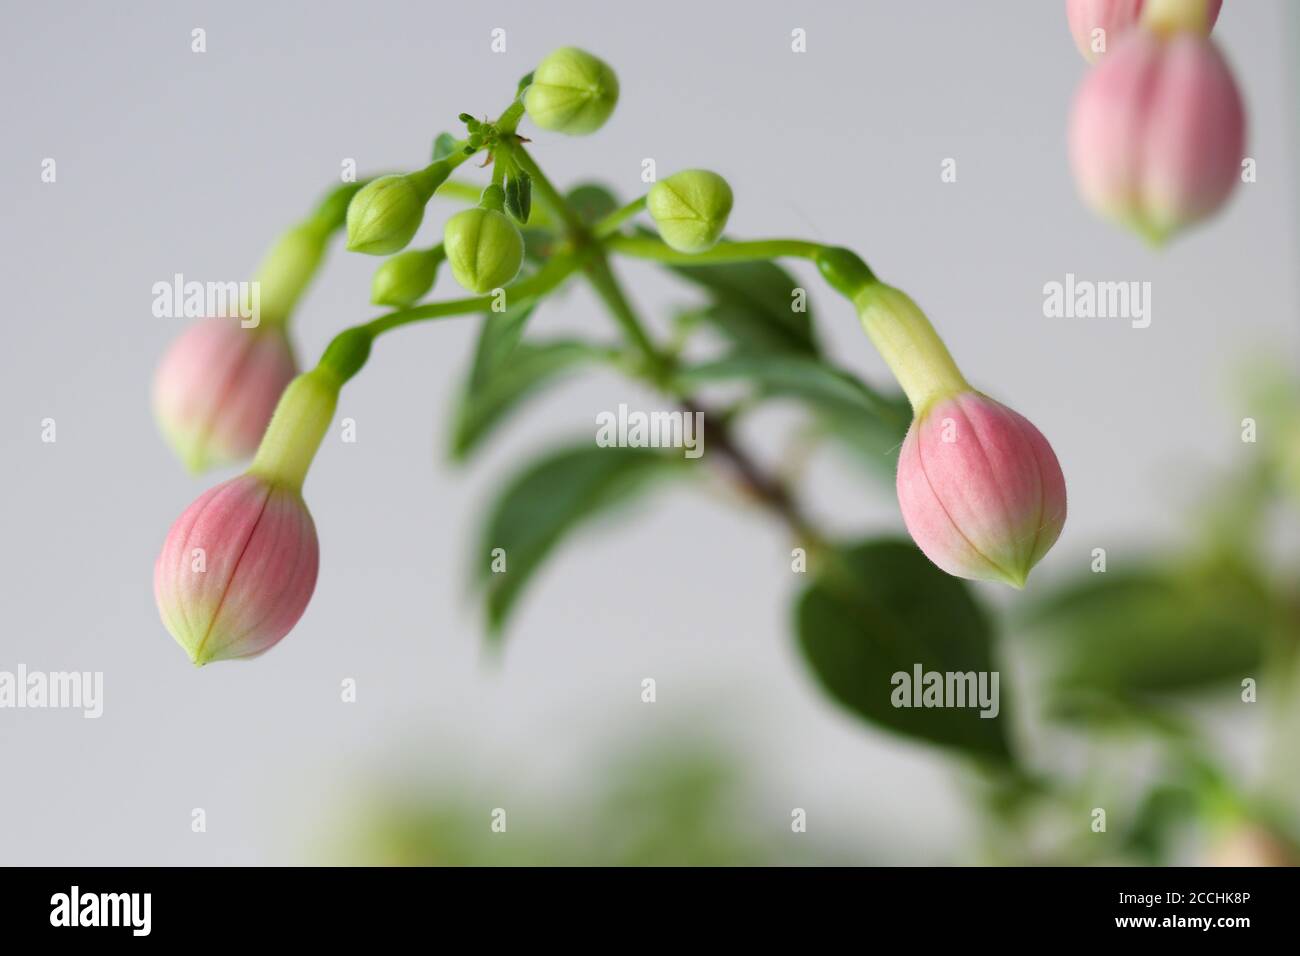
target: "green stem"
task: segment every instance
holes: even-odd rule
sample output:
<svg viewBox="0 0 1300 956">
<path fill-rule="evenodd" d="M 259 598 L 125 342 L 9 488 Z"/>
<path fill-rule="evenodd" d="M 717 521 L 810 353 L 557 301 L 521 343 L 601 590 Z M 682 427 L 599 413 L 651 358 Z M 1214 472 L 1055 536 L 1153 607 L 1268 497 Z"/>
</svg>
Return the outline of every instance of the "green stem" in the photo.
<svg viewBox="0 0 1300 956">
<path fill-rule="evenodd" d="M 673 265 L 702 265 L 743 262 L 786 257 L 814 260 L 830 247 L 814 242 L 790 239 L 774 239 L 750 241 L 722 242 L 708 250 L 696 253 L 684 253 L 673 249 L 657 238 L 619 235 L 610 235 L 602 241 L 607 250 L 635 258 L 647 259 Z"/>
<path fill-rule="evenodd" d="M 647 363 L 647 374 L 658 387 L 667 389 L 672 371 L 672 360 L 658 349 L 626 297 L 605 256 L 598 253 L 587 267 L 588 278 L 628 338 L 636 347 Z"/>
<path fill-rule="evenodd" d="M 647 197 L 643 195 L 639 198 L 619 209 L 611 213 L 596 223 L 592 230 L 597 239 L 603 239 L 616 233 L 624 223 L 646 208 Z"/>
</svg>

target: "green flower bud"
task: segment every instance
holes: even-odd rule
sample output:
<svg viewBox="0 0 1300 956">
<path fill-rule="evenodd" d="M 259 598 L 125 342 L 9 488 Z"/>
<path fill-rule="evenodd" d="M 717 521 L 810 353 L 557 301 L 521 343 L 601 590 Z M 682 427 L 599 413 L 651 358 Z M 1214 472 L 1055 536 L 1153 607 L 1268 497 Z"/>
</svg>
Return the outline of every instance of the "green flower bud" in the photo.
<svg viewBox="0 0 1300 956">
<path fill-rule="evenodd" d="M 549 54 L 534 71 L 532 82 L 525 92 L 524 103 L 529 117 L 541 128 L 571 135 L 585 135 L 596 131 L 605 123 L 615 108 L 619 93 L 618 79 L 612 69 L 600 59 L 577 48 L 563 47 Z"/>
<path fill-rule="evenodd" d="M 450 169 L 444 161 L 439 161 L 416 173 L 380 177 L 362 188 L 351 201 L 347 210 L 348 250 L 376 255 L 387 255 L 400 251 L 411 241 L 421 224 L 425 206 L 435 190 L 449 175 Z"/>
<path fill-rule="evenodd" d="M 721 236 L 733 205 L 733 194 L 727 182 L 718 174 L 705 170 L 684 170 L 656 183 L 647 195 L 647 207 L 665 243 L 677 251 L 689 253 L 701 252 L 713 246 Z"/>
<path fill-rule="evenodd" d="M 427 250 L 408 250 L 386 260 L 374 273 L 371 289 L 371 303 L 400 308 L 408 307 L 423 298 L 434 285 L 437 269 L 445 257 L 443 247 L 439 245 Z"/>
<path fill-rule="evenodd" d="M 503 286 L 515 277 L 522 263 L 524 248 L 520 232 L 505 214 L 494 210 L 475 208 L 462 211 L 447 221 L 444 232 L 445 253 L 456 281 L 470 292 L 482 294 Z"/>
<path fill-rule="evenodd" d="M 262 260 L 253 278 L 259 285 L 260 320 L 272 326 L 283 324 L 292 312 L 299 298 L 317 271 L 324 253 L 328 237 L 328 229 L 316 219 L 310 219 L 291 228 L 281 235 Z"/>
</svg>

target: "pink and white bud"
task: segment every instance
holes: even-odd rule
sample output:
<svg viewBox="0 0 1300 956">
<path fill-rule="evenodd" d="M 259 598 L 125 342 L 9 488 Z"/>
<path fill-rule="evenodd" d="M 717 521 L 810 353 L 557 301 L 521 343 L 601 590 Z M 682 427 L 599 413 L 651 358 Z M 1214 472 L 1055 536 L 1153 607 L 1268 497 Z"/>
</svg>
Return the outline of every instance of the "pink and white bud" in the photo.
<svg viewBox="0 0 1300 956">
<path fill-rule="evenodd" d="M 172 525 L 154 568 L 155 597 L 164 625 L 196 664 L 258 656 L 280 641 L 300 619 L 313 593 L 318 571 L 319 550 L 315 526 L 299 490 L 250 473 L 219 484 L 195 500 Z"/>
<path fill-rule="evenodd" d="M 925 555 L 946 573 L 965 578 L 1000 581 L 1022 588 L 1030 571 L 1058 539 L 1066 516 L 1066 488 L 1061 468 L 1051 446 L 1037 428 L 1016 412 L 979 393 L 964 391 L 935 401 L 914 420 L 901 449 L 897 477 L 898 498 L 907 530 Z"/>
<path fill-rule="evenodd" d="M 1077 48 L 1088 62 L 1096 62 L 1128 31 L 1141 21 L 1144 10 L 1144 0 L 1066 0 L 1067 19 Z M 1197 12 L 1204 20 L 1204 33 L 1208 35 L 1217 20 L 1223 0 L 1179 0 L 1202 7 Z"/>
<path fill-rule="evenodd" d="M 1102 215 L 1135 229 L 1153 242 L 1161 242 L 1177 230 L 1212 215 L 1225 202 L 1239 178 L 1245 138 L 1245 112 L 1233 75 L 1213 42 L 1193 31 L 1177 31 L 1165 37 L 1143 28 L 1130 31 L 1084 79 L 1074 103 L 1069 132 L 1069 153 L 1076 182 L 1084 200 Z"/>
<path fill-rule="evenodd" d="M 167 350 L 156 371 L 153 386 L 153 409 L 163 435 L 186 467 L 195 472 L 246 458 L 254 453 L 283 391 L 296 372 L 296 365 L 290 345 L 281 326 L 265 324 L 254 328 L 244 328 L 237 319 L 215 318 L 201 321 L 184 332 Z"/>
</svg>

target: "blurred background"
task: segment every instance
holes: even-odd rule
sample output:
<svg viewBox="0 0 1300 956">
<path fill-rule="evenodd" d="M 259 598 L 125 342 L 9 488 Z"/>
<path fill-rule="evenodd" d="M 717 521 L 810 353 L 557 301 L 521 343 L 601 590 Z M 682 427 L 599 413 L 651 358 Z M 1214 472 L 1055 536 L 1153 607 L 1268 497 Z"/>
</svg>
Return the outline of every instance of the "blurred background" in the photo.
<svg viewBox="0 0 1300 956">
<path fill-rule="evenodd" d="M 1059 2 L 662 3 L 617 11 L 604 3 L 242 2 L 6 4 L 0 68 L 2 262 L 10 309 L 0 385 L 1 669 L 103 671 L 105 712 L 0 710 L 0 864 L 234 864 L 320 862 L 802 863 L 1197 862 L 1235 852 L 1280 862 L 1300 818 L 1287 650 L 1296 635 L 1300 426 L 1297 422 L 1297 13 L 1281 0 L 1228 1 L 1215 31 L 1249 107 L 1248 153 L 1259 167 L 1219 217 L 1157 251 L 1091 215 L 1075 197 L 1063 131 L 1083 71 Z M 571 540 L 527 590 L 497 655 L 485 649 L 481 610 L 468 588 L 482 511 L 507 473 L 560 438 L 590 437 L 598 411 L 663 403 L 608 371 L 578 377 L 534 401 L 467 466 L 449 462 L 450 413 L 477 335 L 473 318 L 418 325 L 382 340 L 338 408 L 357 423 L 355 444 L 328 437 L 304 490 L 322 539 L 318 591 L 296 631 L 262 660 L 195 669 L 160 625 L 151 590 L 152 563 L 171 520 L 214 479 L 187 477 L 158 436 L 148 406 L 152 367 L 186 320 L 151 316 L 155 281 L 245 279 L 275 234 L 309 209 L 350 158 L 362 171 L 423 166 L 433 138 L 461 113 L 495 114 L 542 55 L 567 43 L 589 49 L 616 67 L 623 89 L 614 119 L 593 138 L 534 134 L 535 157 L 561 186 L 597 178 L 626 200 L 641 192 L 641 162 L 715 168 L 734 186 L 733 236 L 792 235 L 851 246 L 926 309 L 973 383 L 1030 417 L 1053 442 L 1069 482 L 1070 520 L 1024 594 L 974 588 L 998 632 L 998 652 L 1027 774 L 995 779 L 950 752 L 880 730 L 834 704 L 811 676 L 790 629 L 798 589 L 785 530 L 766 515 L 683 486 L 642 501 L 616 526 Z M 831 447 L 809 458 L 800 493 L 818 523 L 846 537 L 902 532 L 892 488 Z M 377 314 L 366 302 L 375 260 L 335 250 L 295 318 L 300 356 L 312 360 L 337 329 Z M 1101 281 L 1150 281 L 1152 323 L 1043 317 L 1043 286 L 1070 274 Z M 889 379 L 848 308 L 801 263 L 826 355 L 877 384 Z M 657 328 L 700 294 L 642 263 L 617 266 Z M 778 402 L 744 419 L 740 437 L 766 462 L 782 461 L 801 411 Z M 610 323 L 586 289 L 576 287 L 534 316 L 532 329 L 604 333 Z M 1258 704 L 1242 703 L 1241 678 L 1260 678 Z M 1110 808 L 1107 834 L 1090 830 L 1096 806 Z M 1107 549 L 1107 576 L 1091 574 L 1095 548 Z M 436 202 L 418 241 L 442 230 Z M 1259 421 L 1258 442 L 1241 441 L 1244 417 Z M 42 419 L 57 421 L 57 443 L 41 442 Z M 57 160 L 57 182 L 41 182 L 43 159 Z M 793 29 L 806 30 L 807 53 L 791 52 Z M 206 31 L 206 53 L 190 52 L 193 29 Z M 506 30 L 506 52 L 491 52 L 492 29 Z M 791 832 L 794 809 L 806 811 L 807 832 Z"/>
</svg>

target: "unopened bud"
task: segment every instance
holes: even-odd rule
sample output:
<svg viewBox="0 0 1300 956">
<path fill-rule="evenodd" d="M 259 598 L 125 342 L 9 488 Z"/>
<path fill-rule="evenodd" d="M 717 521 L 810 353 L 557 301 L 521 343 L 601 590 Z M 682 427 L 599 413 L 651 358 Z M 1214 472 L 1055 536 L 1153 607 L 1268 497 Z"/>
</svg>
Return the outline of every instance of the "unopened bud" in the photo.
<svg viewBox="0 0 1300 956">
<path fill-rule="evenodd" d="M 679 172 L 654 184 L 647 197 L 647 208 L 664 242 L 677 251 L 689 253 L 701 252 L 713 246 L 722 235 L 733 205 L 733 194 L 726 180 L 712 171 L 693 169 Z"/>
<path fill-rule="evenodd" d="M 449 176 L 450 168 L 445 161 L 439 161 L 416 173 L 381 177 L 368 184 L 355 195 L 347 209 L 348 249 L 372 255 L 388 255 L 399 251 L 409 244 L 422 222 L 425 207 L 435 190 Z"/>
<path fill-rule="evenodd" d="M 1129 32 L 1084 79 L 1074 102 L 1069 134 L 1071 164 L 1082 198 L 1099 213 L 1134 229 L 1157 244 L 1179 229 L 1213 214 L 1227 199 L 1238 180 L 1245 139 L 1245 111 L 1232 73 L 1212 41 L 1193 31 L 1176 32 L 1166 38 L 1140 27 Z"/>
<path fill-rule="evenodd" d="M 482 294 L 505 285 L 516 276 L 522 264 L 524 249 L 521 233 L 504 213 L 491 209 L 475 208 L 459 212 L 447 221 L 444 231 L 444 248 L 453 275 L 458 283 L 470 292 Z"/>
<path fill-rule="evenodd" d="M 615 108 L 619 94 L 619 85 L 615 73 L 606 63 L 585 51 L 572 47 L 563 47 L 549 54 L 538 66 L 524 97 L 525 110 L 534 123 L 541 128 L 571 135 L 585 135 L 596 131 L 605 123 Z"/>
<path fill-rule="evenodd" d="M 1066 516 L 1066 490 L 1063 474 L 1051 446 L 1034 425 L 1014 411 L 977 392 L 967 391 L 936 401 L 917 415 L 900 451 L 896 488 L 905 525 L 917 545 L 940 569 L 959 577 L 1003 582 L 1022 588 L 1030 571 L 1058 539 Z"/>
<path fill-rule="evenodd" d="M 434 284 L 438 267 L 445 257 L 442 244 L 426 250 L 408 250 L 386 260 L 376 271 L 372 279 L 371 303 L 397 308 L 405 308 L 417 302 L 427 294 Z"/>
</svg>

